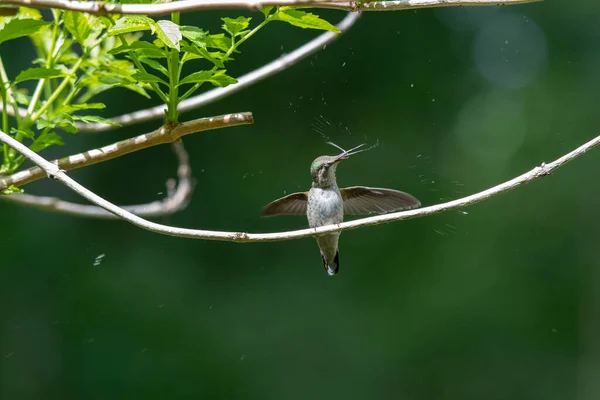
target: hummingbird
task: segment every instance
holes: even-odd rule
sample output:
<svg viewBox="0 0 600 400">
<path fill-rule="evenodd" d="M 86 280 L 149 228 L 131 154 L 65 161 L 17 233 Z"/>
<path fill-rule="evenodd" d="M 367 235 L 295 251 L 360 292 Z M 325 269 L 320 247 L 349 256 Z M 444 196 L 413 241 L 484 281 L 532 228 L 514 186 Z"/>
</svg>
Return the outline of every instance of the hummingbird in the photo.
<svg viewBox="0 0 600 400">
<path fill-rule="evenodd" d="M 343 151 L 338 156 L 320 156 L 313 161 L 310 168 L 312 180 L 312 188 L 307 192 L 300 192 L 291 194 L 274 201 L 265 206 L 262 211 L 262 216 L 289 215 L 307 215 L 309 227 L 313 228 L 326 225 L 342 223 L 344 215 L 356 215 L 376 213 L 383 214 L 388 212 L 412 209 L 420 207 L 420 201 L 410 194 L 392 189 L 355 186 L 339 189 L 336 180 L 336 169 L 339 162 L 368 149 L 361 149 L 365 144 L 346 150 L 330 142 L 334 146 Z M 316 237 L 324 269 L 331 277 L 339 272 L 339 253 L 338 244 L 340 233 L 336 232 Z"/>
</svg>

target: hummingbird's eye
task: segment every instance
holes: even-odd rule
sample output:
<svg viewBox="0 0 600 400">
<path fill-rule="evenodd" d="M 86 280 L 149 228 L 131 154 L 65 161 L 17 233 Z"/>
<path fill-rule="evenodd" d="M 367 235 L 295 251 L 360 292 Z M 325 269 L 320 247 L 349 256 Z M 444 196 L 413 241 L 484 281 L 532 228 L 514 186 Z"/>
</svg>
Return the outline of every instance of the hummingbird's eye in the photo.
<svg viewBox="0 0 600 400">
<path fill-rule="evenodd" d="M 330 163 L 326 163 L 322 165 L 324 166 L 322 167 L 328 168 L 332 165 Z"/>
</svg>

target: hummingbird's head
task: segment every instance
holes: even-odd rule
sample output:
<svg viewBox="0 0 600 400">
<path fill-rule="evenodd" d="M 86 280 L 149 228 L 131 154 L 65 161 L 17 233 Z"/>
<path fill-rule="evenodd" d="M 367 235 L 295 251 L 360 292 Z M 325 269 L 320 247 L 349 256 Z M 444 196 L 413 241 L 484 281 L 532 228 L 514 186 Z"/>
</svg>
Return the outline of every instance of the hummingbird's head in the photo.
<svg viewBox="0 0 600 400">
<path fill-rule="evenodd" d="M 343 152 L 336 156 L 321 156 L 314 160 L 310 169 L 313 182 L 313 187 L 324 188 L 334 185 L 336 182 L 336 172 L 337 164 L 342 160 L 349 158 L 350 156 L 366 150 L 366 149 L 355 151 L 365 144 L 360 145 L 347 151 L 340 148 Z M 339 148 L 339 146 L 332 144 L 333 145 Z"/>
</svg>

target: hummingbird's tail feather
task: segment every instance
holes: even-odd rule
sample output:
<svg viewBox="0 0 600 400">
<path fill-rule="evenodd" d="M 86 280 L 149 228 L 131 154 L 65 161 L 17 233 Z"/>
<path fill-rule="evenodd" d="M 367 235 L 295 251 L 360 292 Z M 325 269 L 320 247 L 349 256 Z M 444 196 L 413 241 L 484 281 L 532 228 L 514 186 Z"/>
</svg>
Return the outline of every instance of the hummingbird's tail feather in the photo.
<svg viewBox="0 0 600 400">
<path fill-rule="evenodd" d="M 339 250 L 337 250 L 334 258 L 331 263 L 328 263 L 322 252 L 321 254 L 322 260 L 324 267 L 324 268 L 328 275 L 332 276 L 338 273 L 339 271 Z"/>
</svg>

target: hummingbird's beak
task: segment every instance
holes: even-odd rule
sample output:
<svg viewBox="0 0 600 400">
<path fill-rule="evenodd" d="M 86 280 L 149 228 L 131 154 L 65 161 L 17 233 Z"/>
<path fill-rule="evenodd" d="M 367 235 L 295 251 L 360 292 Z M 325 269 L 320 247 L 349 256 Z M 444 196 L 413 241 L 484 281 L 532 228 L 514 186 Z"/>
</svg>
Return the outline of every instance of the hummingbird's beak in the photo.
<svg viewBox="0 0 600 400">
<path fill-rule="evenodd" d="M 360 145 L 353 148 L 349 150 L 344 151 L 338 156 L 334 162 L 338 162 L 342 160 L 346 159 L 353 155 L 366 151 L 367 149 L 357 150 L 359 149 L 365 145 L 364 143 Z"/>
</svg>

